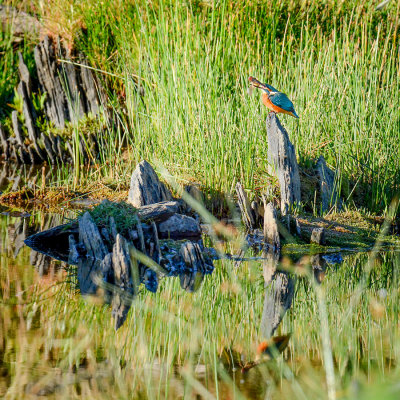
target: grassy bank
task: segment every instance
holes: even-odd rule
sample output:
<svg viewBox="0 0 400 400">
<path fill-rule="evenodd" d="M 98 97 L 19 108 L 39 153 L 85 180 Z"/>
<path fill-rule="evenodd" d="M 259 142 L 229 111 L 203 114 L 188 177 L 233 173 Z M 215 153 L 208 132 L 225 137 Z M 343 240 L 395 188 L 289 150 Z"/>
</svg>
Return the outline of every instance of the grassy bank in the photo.
<svg viewBox="0 0 400 400">
<path fill-rule="evenodd" d="M 324 155 L 329 165 L 336 169 L 343 197 L 348 205 L 362 206 L 373 212 L 385 212 L 399 188 L 400 93 L 399 42 L 398 33 L 399 5 L 391 1 L 383 10 L 375 11 L 376 1 L 311 1 L 243 2 L 238 5 L 228 1 L 218 3 L 173 1 L 140 3 L 126 1 L 80 2 L 72 0 L 64 0 L 51 5 L 40 2 L 19 2 L 19 6 L 36 12 L 52 34 L 59 34 L 87 55 L 93 66 L 119 77 L 102 74 L 110 89 L 110 100 L 122 119 L 121 129 L 108 129 L 97 171 L 88 180 L 126 180 L 134 164 L 142 158 L 163 163 L 179 178 L 199 181 L 208 192 L 231 192 L 237 179 L 253 192 L 263 192 L 271 182 L 268 173 L 265 122 L 266 112 L 257 96 L 250 97 L 247 92 L 248 75 L 254 75 L 287 93 L 294 102 L 300 121 L 285 116 L 281 118 L 289 132 L 303 168 L 308 168 L 319 155 Z M 10 47 L 5 47 L 9 59 L 3 57 L 0 63 L 15 66 L 11 60 Z M 142 98 L 136 89 L 139 84 L 145 93 Z M 65 173 L 59 180 L 65 182 L 67 177 Z M 85 174 L 80 174 L 81 182 L 85 181 Z"/>
</svg>

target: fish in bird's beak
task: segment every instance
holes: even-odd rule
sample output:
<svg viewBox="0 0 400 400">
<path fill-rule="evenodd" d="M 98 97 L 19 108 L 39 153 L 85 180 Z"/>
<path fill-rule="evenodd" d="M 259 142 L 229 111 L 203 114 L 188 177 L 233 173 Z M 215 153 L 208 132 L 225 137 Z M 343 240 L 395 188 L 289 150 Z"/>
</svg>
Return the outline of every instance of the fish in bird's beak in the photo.
<svg viewBox="0 0 400 400">
<path fill-rule="evenodd" d="M 267 91 L 269 93 L 270 91 L 267 86 L 259 81 L 255 78 L 253 77 L 249 77 L 249 84 L 254 87 Z"/>
</svg>

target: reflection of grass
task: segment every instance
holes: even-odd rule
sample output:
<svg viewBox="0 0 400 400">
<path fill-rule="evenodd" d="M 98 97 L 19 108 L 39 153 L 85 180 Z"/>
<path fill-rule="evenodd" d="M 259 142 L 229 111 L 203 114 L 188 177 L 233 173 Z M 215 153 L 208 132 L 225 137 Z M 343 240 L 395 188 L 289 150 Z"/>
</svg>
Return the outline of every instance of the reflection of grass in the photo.
<svg viewBox="0 0 400 400">
<path fill-rule="evenodd" d="M 10 398 L 20 398 L 35 393 L 56 393 L 57 398 L 85 397 L 98 398 L 176 398 L 184 392 L 187 399 L 195 392 L 209 393 L 209 398 L 226 398 L 233 395 L 234 386 L 229 375 L 218 362 L 219 353 L 226 347 L 244 354 L 243 362 L 254 361 L 257 346 L 263 338 L 260 331 L 265 291 L 261 265 L 256 262 L 244 262 L 236 270 L 230 260 L 217 261 L 214 273 L 206 277 L 199 291 L 192 294 L 182 290 L 177 279 L 162 279 L 157 294 L 141 291 L 134 301 L 126 322 L 118 332 L 114 331 L 110 307 L 80 297 L 73 278 L 60 285 L 51 284 L 50 277 L 40 280 L 33 267 L 29 267 L 29 249 L 24 248 L 14 262 L 3 249 L 0 258 L 0 346 L 1 362 L 0 395 L 4 396 L 7 385 Z M 361 394 L 380 389 L 384 381 L 394 390 L 398 390 L 389 383 L 398 379 L 397 364 L 399 360 L 400 333 L 398 328 L 399 278 L 399 259 L 397 253 L 380 253 L 372 258 L 365 254 L 350 255 L 341 266 L 329 266 L 319 289 L 325 303 L 337 391 L 347 398 L 356 398 L 355 387 Z M 274 397 L 318 399 L 326 397 L 324 362 L 319 309 L 314 285 L 304 268 L 300 268 L 301 274 L 298 280 L 292 309 L 286 314 L 277 334 L 293 333 L 283 357 L 252 369 L 244 374 L 236 373 L 236 396 L 253 399 L 252 384 L 263 399 L 260 383 L 268 381 L 268 389 Z M 12 220 L 1 218 L 2 250 L 6 244 L 13 245 L 7 223 Z M 207 378 L 195 373 L 205 369 Z M 219 384 L 214 383 L 214 376 L 220 376 Z"/>
</svg>

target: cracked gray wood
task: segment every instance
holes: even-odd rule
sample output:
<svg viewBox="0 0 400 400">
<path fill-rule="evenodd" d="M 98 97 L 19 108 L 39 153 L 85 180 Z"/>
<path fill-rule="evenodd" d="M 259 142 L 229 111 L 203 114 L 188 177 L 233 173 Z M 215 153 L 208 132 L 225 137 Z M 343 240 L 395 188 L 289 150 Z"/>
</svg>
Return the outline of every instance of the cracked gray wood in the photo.
<svg viewBox="0 0 400 400">
<path fill-rule="evenodd" d="M 293 207 L 301 202 L 300 185 L 299 170 L 294 147 L 290 140 L 287 132 L 281 124 L 275 113 L 271 112 L 268 116 L 266 121 L 268 141 L 268 160 L 272 168 L 271 172 L 276 174 L 280 184 L 281 198 L 281 211 L 282 215 L 287 215 Z"/>
<path fill-rule="evenodd" d="M 200 246 L 196 243 L 195 243 L 189 241 L 181 245 L 180 253 L 184 260 L 187 266 L 196 271 L 205 272 L 205 263 Z"/>
<path fill-rule="evenodd" d="M 263 228 L 264 238 L 264 243 L 270 245 L 274 251 L 279 251 L 280 247 L 280 240 L 278 226 L 278 222 L 275 208 L 270 201 L 264 208 L 264 224 Z"/>
<path fill-rule="evenodd" d="M 242 186 L 239 181 L 236 185 L 236 192 L 238 197 L 238 201 L 239 207 L 241 211 L 242 219 L 244 223 L 248 230 L 253 230 L 256 226 L 256 218 L 254 212 L 251 207 L 248 197 Z"/>
<path fill-rule="evenodd" d="M 144 221 L 151 220 L 157 222 L 161 222 L 166 220 L 173 215 L 179 212 L 181 207 L 181 202 L 173 200 L 175 201 L 164 201 L 156 203 L 143 206 L 138 209 L 138 214 L 140 218 Z"/>
<path fill-rule="evenodd" d="M 172 195 L 163 183 L 159 179 L 153 168 L 147 161 L 143 160 L 138 164 L 131 177 L 129 194 L 127 202 L 138 208 L 146 205 L 173 200 Z"/>
<path fill-rule="evenodd" d="M 79 241 L 83 243 L 86 249 L 88 255 L 92 257 L 97 259 L 102 260 L 108 252 L 106 247 L 103 241 L 98 228 L 94 222 L 89 212 L 85 212 L 79 220 Z"/>
</svg>

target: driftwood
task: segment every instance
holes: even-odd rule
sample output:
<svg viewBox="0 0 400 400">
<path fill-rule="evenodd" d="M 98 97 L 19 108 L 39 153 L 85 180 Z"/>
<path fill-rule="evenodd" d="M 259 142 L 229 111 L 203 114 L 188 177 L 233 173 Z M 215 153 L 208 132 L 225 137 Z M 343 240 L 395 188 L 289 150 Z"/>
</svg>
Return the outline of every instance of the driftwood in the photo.
<svg viewBox="0 0 400 400">
<path fill-rule="evenodd" d="M 282 215 L 287 215 L 293 206 L 301 203 L 299 171 L 294 146 L 290 141 L 288 134 L 281 124 L 275 113 L 271 112 L 268 116 L 266 121 L 268 140 L 268 161 L 273 168 L 273 172 L 277 175 L 280 184 L 281 198 L 281 211 Z"/>
<path fill-rule="evenodd" d="M 144 206 L 164 201 L 168 201 L 172 200 L 172 195 L 163 183 L 159 181 L 159 179 L 156 173 L 152 167 L 147 161 L 143 160 L 137 166 L 132 175 L 129 193 L 127 202 L 136 207 Z"/>
<path fill-rule="evenodd" d="M 329 210 L 331 206 L 340 204 L 340 200 L 337 191 L 337 187 L 335 179 L 335 174 L 327 165 L 325 160 L 323 156 L 320 156 L 317 162 L 316 167 L 320 183 L 320 187 L 322 207 L 322 211 L 325 212 Z"/>
<path fill-rule="evenodd" d="M 252 208 L 251 207 L 249 200 L 240 182 L 239 184 L 239 181 L 236 185 L 236 191 L 238 198 L 238 203 L 241 211 L 242 219 L 247 229 L 250 230 L 254 229 L 256 226 L 256 217 L 254 212 Z"/>
</svg>

